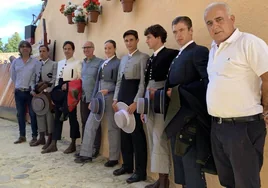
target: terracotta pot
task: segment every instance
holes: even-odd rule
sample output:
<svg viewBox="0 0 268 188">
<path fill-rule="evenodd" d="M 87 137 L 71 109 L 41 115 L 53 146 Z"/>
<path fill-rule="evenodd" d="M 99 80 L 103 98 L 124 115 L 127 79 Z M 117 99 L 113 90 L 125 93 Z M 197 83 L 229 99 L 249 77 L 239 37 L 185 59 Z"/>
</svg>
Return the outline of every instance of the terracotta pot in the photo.
<svg viewBox="0 0 268 188">
<path fill-rule="evenodd" d="M 120 0 L 123 8 L 123 12 L 131 12 L 133 7 L 134 0 Z"/>
<path fill-rule="evenodd" d="M 77 25 L 77 32 L 80 33 L 84 33 L 85 28 L 86 24 L 85 22 L 78 22 Z"/>
<path fill-rule="evenodd" d="M 67 14 L 69 15 L 66 15 L 68 22 L 68 24 L 74 24 L 72 20 L 73 16 L 72 18 L 72 14 Z"/>
<path fill-rule="evenodd" d="M 88 18 L 90 22 L 96 23 L 98 20 L 99 12 L 97 11 L 92 11 L 88 12 Z"/>
</svg>

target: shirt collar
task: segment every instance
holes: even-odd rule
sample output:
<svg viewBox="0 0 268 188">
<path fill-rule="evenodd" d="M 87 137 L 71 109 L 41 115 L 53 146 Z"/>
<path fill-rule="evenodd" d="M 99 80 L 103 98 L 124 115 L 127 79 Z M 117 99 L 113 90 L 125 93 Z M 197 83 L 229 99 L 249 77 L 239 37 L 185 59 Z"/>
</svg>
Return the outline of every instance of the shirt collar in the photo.
<svg viewBox="0 0 268 188">
<path fill-rule="evenodd" d="M 229 43 L 229 44 L 234 42 L 241 36 L 242 32 L 240 32 L 238 28 L 236 29 L 235 30 L 230 37 L 223 42 L 221 43 Z M 218 47 L 218 46 L 214 40 L 213 39 L 211 46 L 213 48 Z"/>
<path fill-rule="evenodd" d="M 92 58 L 88 59 L 86 58 L 88 57 L 84 58 L 84 62 L 86 62 L 86 63 L 93 60 L 96 56 L 94 55 L 93 54 Z"/>
<path fill-rule="evenodd" d="M 71 58 L 67 60 L 66 58 L 66 62 L 71 62 L 75 60 L 74 57 L 71 57 Z"/>
<path fill-rule="evenodd" d="M 49 57 L 48 59 L 44 61 L 42 60 L 41 60 L 43 65 L 44 65 L 49 61 Z"/>
<path fill-rule="evenodd" d="M 106 64 L 107 63 L 112 59 L 116 56 L 115 55 L 111 57 L 110 58 L 105 60 Z"/>
<path fill-rule="evenodd" d="M 128 55 L 131 57 L 139 50 L 137 48 L 135 51 Z"/>
<path fill-rule="evenodd" d="M 165 46 L 164 45 L 162 46 L 157 50 L 154 52 L 154 56 L 158 56 L 157 55 Z"/>
<path fill-rule="evenodd" d="M 184 45 L 179 49 L 180 53 L 179 51 L 180 55 L 184 49 L 188 47 L 188 46 L 194 42 L 192 39 L 191 41 L 190 41 Z"/>
</svg>

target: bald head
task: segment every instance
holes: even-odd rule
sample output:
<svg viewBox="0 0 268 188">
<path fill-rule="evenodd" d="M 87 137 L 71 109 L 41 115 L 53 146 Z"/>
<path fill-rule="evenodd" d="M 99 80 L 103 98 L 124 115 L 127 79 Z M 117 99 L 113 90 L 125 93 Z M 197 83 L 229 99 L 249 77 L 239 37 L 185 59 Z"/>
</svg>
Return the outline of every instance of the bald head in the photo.
<svg viewBox="0 0 268 188">
<path fill-rule="evenodd" d="M 218 45 L 226 40 L 231 36 L 235 29 L 234 25 L 235 19 L 234 15 L 231 15 L 231 12 L 229 6 L 225 3 L 211 3 L 205 10 L 204 15 L 204 19 L 211 37 Z"/>
<path fill-rule="evenodd" d="M 83 46 L 83 50 L 84 54 L 88 60 L 89 59 L 92 58 L 94 56 L 94 52 L 95 46 L 94 48 L 94 43 L 90 41 L 87 41 Z"/>
</svg>

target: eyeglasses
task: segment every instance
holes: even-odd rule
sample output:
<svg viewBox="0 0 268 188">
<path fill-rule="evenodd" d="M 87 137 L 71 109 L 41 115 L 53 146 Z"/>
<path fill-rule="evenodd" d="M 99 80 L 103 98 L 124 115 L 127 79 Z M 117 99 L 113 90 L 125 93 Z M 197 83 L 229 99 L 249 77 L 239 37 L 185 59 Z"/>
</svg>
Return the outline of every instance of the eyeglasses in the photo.
<svg viewBox="0 0 268 188">
<path fill-rule="evenodd" d="M 82 49 L 86 49 L 95 48 L 92 46 L 84 46 L 86 47 L 82 47 Z"/>
<path fill-rule="evenodd" d="M 22 45 L 22 46 L 19 47 L 21 48 L 31 48 L 31 47 L 26 45 Z"/>
</svg>

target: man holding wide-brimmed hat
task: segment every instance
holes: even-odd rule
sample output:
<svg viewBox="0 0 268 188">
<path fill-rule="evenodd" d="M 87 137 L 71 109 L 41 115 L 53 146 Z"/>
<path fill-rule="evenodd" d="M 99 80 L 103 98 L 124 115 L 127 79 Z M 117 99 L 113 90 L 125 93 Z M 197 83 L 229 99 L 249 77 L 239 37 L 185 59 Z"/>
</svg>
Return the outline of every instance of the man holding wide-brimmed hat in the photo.
<svg viewBox="0 0 268 188">
<path fill-rule="evenodd" d="M 118 73 L 117 83 L 114 96 L 114 100 L 113 107 L 116 113 L 116 119 L 117 125 L 121 128 L 121 149 L 123 160 L 123 166 L 112 173 L 116 176 L 128 173 L 133 173 L 131 177 L 127 179 L 127 183 L 131 183 L 146 180 L 147 154 L 146 138 L 145 135 L 140 117 L 136 112 L 137 102 L 138 98 L 142 97 L 144 92 L 144 72 L 147 60 L 149 59 L 149 55 L 141 52 L 137 49 L 137 45 L 139 41 L 138 35 L 137 31 L 133 30 L 128 30 L 123 34 L 123 38 L 127 49 L 128 49 L 128 54 L 122 57 Z M 124 112 L 127 113 L 131 114 L 135 116 L 136 126 L 132 133 L 127 133 L 125 129 L 117 123 L 120 121 L 120 113 L 124 116 Z M 124 102 L 127 107 L 124 111 L 124 109 L 118 109 L 117 102 Z M 126 117 L 131 120 L 126 113 Z M 135 159 L 135 168 L 134 165 L 134 157 Z M 127 125 L 123 125 L 124 127 L 129 126 Z M 131 125 L 131 122 L 127 123 Z"/>
<path fill-rule="evenodd" d="M 32 97 L 35 93 L 34 94 L 34 89 L 35 85 L 39 79 L 41 64 L 37 59 L 31 57 L 32 49 L 31 44 L 26 41 L 20 41 L 18 48 L 20 55 L 20 57 L 14 60 L 11 66 L 10 70 L 11 78 L 15 85 L 15 93 L 14 91 L 17 112 L 19 125 L 20 137 L 13 143 L 16 144 L 21 143 L 26 141 L 26 134 L 25 127 L 26 129 L 25 118 L 26 106 L 28 106 L 31 119 L 32 137 L 30 144 L 37 140 L 37 126 L 36 115 L 32 109 L 31 103 Z"/>
<path fill-rule="evenodd" d="M 41 45 L 39 48 L 40 57 L 41 59 L 42 65 L 39 83 L 36 85 L 35 92 L 38 93 L 43 93 L 42 97 L 46 97 L 49 99 L 40 100 L 40 95 L 39 97 L 37 96 L 33 98 L 32 103 L 33 109 L 38 111 L 35 111 L 37 115 L 37 122 L 38 128 L 40 135 L 39 139 L 34 143 L 30 145 L 32 146 L 45 145 L 42 149 L 46 149 L 50 144 L 52 140 L 52 133 L 54 126 L 54 118 L 51 111 L 52 109 L 50 94 L 55 84 L 56 77 L 57 71 L 57 63 L 49 59 L 49 49 L 46 45 Z M 48 138 L 47 143 L 45 139 L 45 134 L 46 130 L 48 133 Z M 46 113 L 41 113 L 43 109 L 48 109 Z M 45 103 L 42 101 L 47 101 L 50 103 Z M 38 109 L 41 105 L 42 109 Z"/>
</svg>

